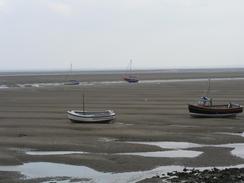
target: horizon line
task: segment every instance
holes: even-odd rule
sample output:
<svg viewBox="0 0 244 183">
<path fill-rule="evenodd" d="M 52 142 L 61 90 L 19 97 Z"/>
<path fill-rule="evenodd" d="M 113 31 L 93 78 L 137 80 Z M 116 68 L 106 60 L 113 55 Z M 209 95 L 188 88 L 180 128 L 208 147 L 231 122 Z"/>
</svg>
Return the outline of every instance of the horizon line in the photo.
<svg viewBox="0 0 244 183">
<path fill-rule="evenodd" d="M 244 65 L 242 66 L 231 66 L 233 67 L 227 66 L 217 66 L 211 67 L 213 66 L 206 67 L 208 66 L 202 67 L 175 67 L 157 68 L 137 68 L 133 69 L 133 72 L 140 71 L 155 71 L 174 70 L 202 70 L 211 69 L 209 70 L 216 69 L 244 69 Z M 23 69 L 9 70 L 5 69 L 7 70 L 0 70 L 0 73 L 9 73 L 20 72 L 18 73 L 27 72 L 31 73 L 34 72 L 71 72 L 70 70 L 64 69 Z M 109 69 L 73 69 L 72 72 L 96 72 L 117 71 L 128 71 L 128 69 L 114 68 L 116 69 L 107 68 Z"/>
</svg>

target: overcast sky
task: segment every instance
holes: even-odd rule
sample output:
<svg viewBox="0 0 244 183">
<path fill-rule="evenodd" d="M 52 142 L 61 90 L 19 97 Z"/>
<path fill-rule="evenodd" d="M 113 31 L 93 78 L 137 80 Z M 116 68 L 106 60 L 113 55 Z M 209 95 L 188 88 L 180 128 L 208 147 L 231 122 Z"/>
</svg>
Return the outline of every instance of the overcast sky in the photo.
<svg viewBox="0 0 244 183">
<path fill-rule="evenodd" d="M 74 69 L 126 69 L 129 59 L 133 59 L 133 69 L 152 68 L 157 69 L 187 67 L 231 67 L 244 66 L 244 0 L 238 0 L 0 0 L 0 70 L 36 70 L 69 69 L 71 62 Z"/>
</svg>

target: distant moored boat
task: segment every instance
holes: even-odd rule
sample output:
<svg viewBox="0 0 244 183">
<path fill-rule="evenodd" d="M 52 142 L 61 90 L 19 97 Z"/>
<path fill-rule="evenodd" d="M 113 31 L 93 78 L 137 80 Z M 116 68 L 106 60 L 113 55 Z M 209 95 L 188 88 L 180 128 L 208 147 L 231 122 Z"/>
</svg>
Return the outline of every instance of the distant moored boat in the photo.
<svg viewBox="0 0 244 183">
<path fill-rule="evenodd" d="M 138 83 L 139 81 L 139 80 L 136 76 L 132 75 L 132 60 L 130 60 L 129 67 L 129 74 L 128 75 L 123 77 L 123 79 L 129 83 Z"/>
<path fill-rule="evenodd" d="M 80 81 L 72 79 L 67 81 L 63 84 L 66 85 L 79 85 L 80 83 Z M 70 76 L 72 76 L 73 75 L 72 62 L 70 65 Z"/>
<path fill-rule="evenodd" d="M 124 80 L 130 83 L 137 83 L 140 81 L 134 76 L 128 75 L 130 76 L 127 76 L 123 77 Z"/>
<path fill-rule="evenodd" d="M 79 85 L 81 83 L 79 81 L 75 80 L 70 80 L 66 82 L 65 81 L 64 85 Z"/>
</svg>

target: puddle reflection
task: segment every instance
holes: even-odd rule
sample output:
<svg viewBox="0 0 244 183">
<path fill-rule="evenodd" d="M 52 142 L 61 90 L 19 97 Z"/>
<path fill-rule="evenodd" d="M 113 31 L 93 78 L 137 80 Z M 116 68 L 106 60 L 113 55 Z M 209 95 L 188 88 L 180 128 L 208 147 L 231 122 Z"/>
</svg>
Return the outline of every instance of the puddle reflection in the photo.
<svg viewBox="0 0 244 183">
<path fill-rule="evenodd" d="M 87 154 L 87 152 L 77 151 L 27 151 L 26 154 L 29 155 L 61 155 L 76 154 Z"/>
<path fill-rule="evenodd" d="M 26 163 L 22 165 L 16 166 L 0 166 L 0 171 L 15 171 L 19 172 L 27 177 L 28 179 L 33 178 L 57 177 L 69 177 L 87 179 L 86 183 L 91 181 L 89 180 L 95 181 L 93 182 L 107 183 L 108 181 L 112 183 L 123 183 L 136 182 L 146 178 L 151 177 L 155 175 L 169 172 L 174 171 L 182 171 L 184 167 L 180 166 L 164 166 L 156 168 L 152 170 L 145 171 L 129 172 L 119 173 L 107 172 L 109 173 L 100 172 L 85 166 L 80 166 L 60 164 L 55 163 L 43 162 L 37 162 L 33 163 Z"/>
<path fill-rule="evenodd" d="M 121 155 L 134 155 L 146 157 L 155 157 L 164 158 L 162 157 L 167 158 L 194 158 L 202 154 L 203 152 L 198 151 L 184 150 L 174 150 L 170 151 L 163 151 L 151 152 L 147 152 L 131 153 L 118 153 Z"/>
</svg>

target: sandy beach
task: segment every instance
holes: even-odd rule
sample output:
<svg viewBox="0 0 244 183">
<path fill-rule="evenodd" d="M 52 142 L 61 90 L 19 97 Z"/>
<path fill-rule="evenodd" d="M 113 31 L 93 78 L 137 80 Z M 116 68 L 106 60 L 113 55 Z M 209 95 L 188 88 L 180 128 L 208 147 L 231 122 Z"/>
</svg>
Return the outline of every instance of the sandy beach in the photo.
<svg viewBox="0 0 244 183">
<path fill-rule="evenodd" d="M 137 75 L 140 79 L 145 80 L 196 79 L 205 78 L 205 80 L 198 81 L 170 82 L 149 82 L 134 84 L 129 84 L 125 82 L 113 83 L 105 83 L 75 86 L 66 86 L 62 85 L 39 87 L 15 87 L 19 84 L 44 83 L 60 83 L 65 81 L 66 75 L 32 76 L 0 76 L 0 85 L 15 86 L 0 89 L 0 163 L 1 167 L 8 165 L 21 165 L 25 163 L 40 162 L 46 162 L 84 166 L 88 167 L 100 172 L 112 172 L 116 173 L 146 171 L 162 166 L 174 165 L 178 166 L 197 167 L 230 166 L 244 164 L 244 148 L 234 155 L 231 151 L 236 148 L 229 144 L 244 144 L 244 139 L 241 135 L 244 130 L 244 113 L 235 118 L 193 118 L 188 115 L 187 104 L 197 102 L 198 98 L 205 94 L 208 85 L 207 78 L 243 78 L 244 74 L 240 71 L 234 72 L 208 72 L 202 71 L 198 72 L 142 73 Z M 214 101 L 222 104 L 230 101 L 244 105 L 244 79 L 226 79 L 221 80 L 212 80 L 210 94 Z M 86 109 L 91 111 L 111 109 L 115 111 L 117 115 L 116 121 L 106 124 L 78 124 L 72 123 L 67 119 L 66 111 L 72 109 L 82 109 L 82 92 L 85 92 Z M 198 157 L 147 157 L 122 153 L 154 152 L 170 150 L 168 149 L 187 150 L 202 152 Z M 121 74 L 81 74 L 73 77 L 83 82 L 120 81 Z M 46 179 L 38 179 L 24 180 L 20 173 L 0 171 L 0 182 L 40 182 Z M 135 142 L 184 142 L 196 144 L 188 148 L 164 148 L 154 145 L 141 144 Z M 86 153 L 50 155 L 30 155 L 25 153 L 32 150 L 37 151 L 81 151 Z"/>
</svg>

